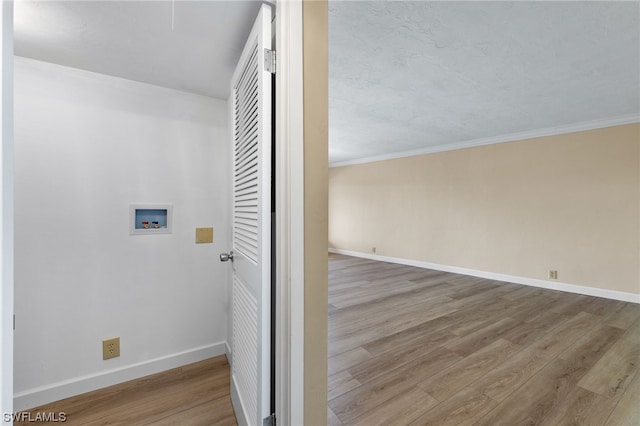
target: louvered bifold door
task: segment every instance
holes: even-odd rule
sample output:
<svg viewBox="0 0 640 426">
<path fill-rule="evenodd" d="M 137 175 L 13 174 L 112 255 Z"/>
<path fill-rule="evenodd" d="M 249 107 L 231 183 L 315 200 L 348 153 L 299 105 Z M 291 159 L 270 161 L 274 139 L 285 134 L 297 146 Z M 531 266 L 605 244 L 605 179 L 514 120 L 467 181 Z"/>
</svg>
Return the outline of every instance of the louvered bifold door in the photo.
<svg viewBox="0 0 640 426">
<path fill-rule="evenodd" d="M 271 301 L 270 297 L 271 237 L 270 217 L 271 189 L 271 73 L 266 71 L 264 65 L 265 49 L 271 49 L 271 11 L 268 5 L 262 5 L 232 80 L 230 102 L 232 123 L 233 177 L 233 272 L 232 289 L 231 390 L 234 408 L 239 424 L 262 425 L 262 420 L 270 415 L 270 317 Z"/>
</svg>

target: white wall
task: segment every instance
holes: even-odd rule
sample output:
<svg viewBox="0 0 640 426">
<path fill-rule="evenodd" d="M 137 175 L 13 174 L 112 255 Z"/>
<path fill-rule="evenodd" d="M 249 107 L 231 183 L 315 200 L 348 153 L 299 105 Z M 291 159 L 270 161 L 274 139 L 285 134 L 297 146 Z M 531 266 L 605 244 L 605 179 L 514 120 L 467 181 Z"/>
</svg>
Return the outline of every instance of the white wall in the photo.
<svg viewBox="0 0 640 426">
<path fill-rule="evenodd" d="M 16 409 L 142 375 L 224 352 L 227 335 L 227 265 L 219 262 L 216 256 L 229 248 L 229 154 L 227 146 L 227 103 L 223 101 L 22 58 L 16 58 L 15 83 L 16 188 L 15 255 L 15 308 L 18 323 L 15 334 L 15 377 Z M 173 235 L 129 236 L 128 204 L 140 202 L 174 204 Z M 102 361 L 101 340 L 116 336 L 121 337 L 121 357 Z M 194 244 L 196 226 L 214 226 L 214 244 Z"/>
</svg>

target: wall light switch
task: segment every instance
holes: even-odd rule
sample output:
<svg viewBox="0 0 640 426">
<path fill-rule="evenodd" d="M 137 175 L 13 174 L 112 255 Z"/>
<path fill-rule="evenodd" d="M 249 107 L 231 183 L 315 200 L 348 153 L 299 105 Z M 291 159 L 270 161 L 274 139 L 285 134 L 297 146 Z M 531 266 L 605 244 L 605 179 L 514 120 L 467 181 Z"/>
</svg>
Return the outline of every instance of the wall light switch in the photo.
<svg viewBox="0 0 640 426">
<path fill-rule="evenodd" d="M 208 227 L 210 228 L 196 228 L 196 242 L 197 244 L 204 243 L 213 243 L 213 227 Z"/>
</svg>

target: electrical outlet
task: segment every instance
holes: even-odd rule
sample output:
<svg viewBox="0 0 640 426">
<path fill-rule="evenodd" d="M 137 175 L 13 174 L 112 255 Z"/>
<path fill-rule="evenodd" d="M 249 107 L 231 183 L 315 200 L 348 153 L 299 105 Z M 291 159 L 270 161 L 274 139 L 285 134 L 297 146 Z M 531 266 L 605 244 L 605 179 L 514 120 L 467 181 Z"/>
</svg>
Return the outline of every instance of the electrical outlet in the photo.
<svg viewBox="0 0 640 426">
<path fill-rule="evenodd" d="M 558 279 L 558 271 L 556 270 L 549 270 L 549 278 L 552 279 Z"/>
<path fill-rule="evenodd" d="M 372 253 L 375 254 L 377 250 L 376 247 L 372 247 Z"/>
<path fill-rule="evenodd" d="M 110 339 L 102 341 L 103 347 L 103 360 L 118 357 L 120 356 L 120 337 Z"/>
</svg>

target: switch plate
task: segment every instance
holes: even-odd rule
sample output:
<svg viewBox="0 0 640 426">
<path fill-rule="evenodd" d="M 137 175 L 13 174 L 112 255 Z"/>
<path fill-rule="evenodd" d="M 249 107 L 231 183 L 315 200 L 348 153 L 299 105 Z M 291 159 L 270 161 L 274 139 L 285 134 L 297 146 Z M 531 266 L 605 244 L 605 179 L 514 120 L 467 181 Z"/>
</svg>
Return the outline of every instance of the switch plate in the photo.
<svg viewBox="0 0 640 426">
<path fill-rule="evenodd" d="M 209 227 L 207 228 L 196 228 L 196 242 L 197 244 L 206 243 L 213 243 L 213 227 Z"/>
<path fill-rule="evenodd" d="M 120 356 L 120 337 L 109 339 L 102 341 L 103 347 L 103 360 L 118 357 Z"/>
</svg>

